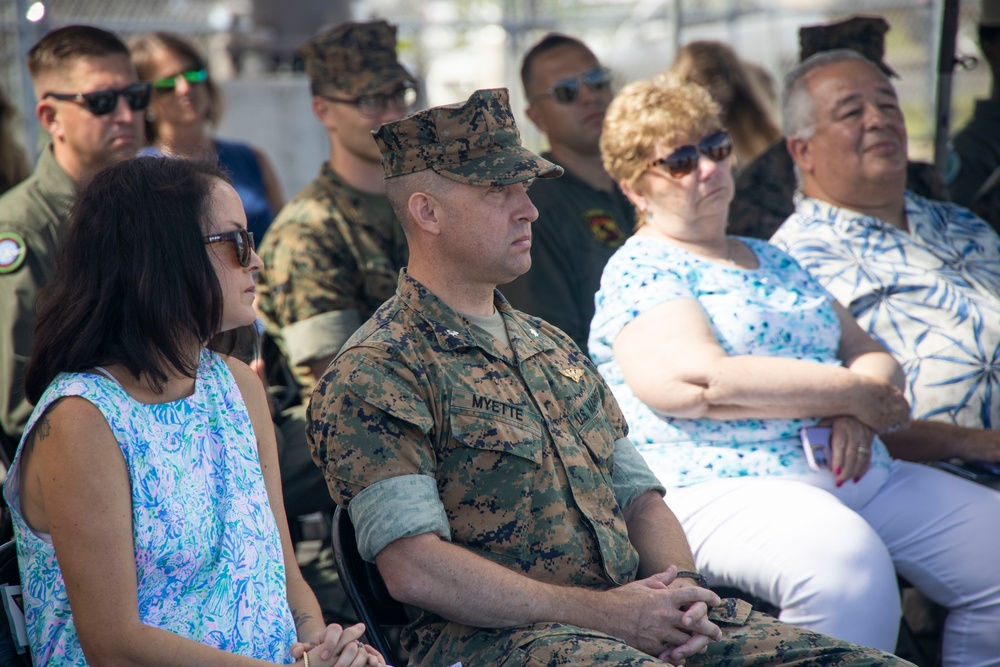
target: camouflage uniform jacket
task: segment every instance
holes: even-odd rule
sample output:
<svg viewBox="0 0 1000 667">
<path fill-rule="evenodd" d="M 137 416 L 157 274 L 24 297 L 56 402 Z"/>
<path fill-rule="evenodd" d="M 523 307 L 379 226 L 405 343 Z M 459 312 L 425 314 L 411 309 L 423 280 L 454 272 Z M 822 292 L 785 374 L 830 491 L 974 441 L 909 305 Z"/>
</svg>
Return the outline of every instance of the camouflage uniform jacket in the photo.
<svg viewBox="0 0 1000 667">
<path fill-rule="evenodd" d="M 407 263 L 408 251 L 402 229 L 385 200 L 385 212 L 374 211 L 359 192 L 344 183 L 325 162 L 319 175 L 282 208 L 263 240 L 260 251 L 265 267 L 257 278 L 258 309 L 266 327 L 293 368 L 296 378 L 305 391 L 310 391 L 315 381 L 305 364 L 335 354 L 359 325 L 393 294 L 399 269 Z"/>
<path fill-rule="evenodd" d="M 6 268 L 0 271 L 0 425 L 12 455 L 32 408 L 24 397 L 23 378 L 34 325 L 34 301 L 39 288 L 47 281 L 55 269 L 57 245 L 61 225 L 68 217 L 76 192 L 76 185 L 58 164 L 49 145 L 43 150 L 33 175 L 0 197 L 0 254 L 0 265 Z"/>
<path fill-rule="evenodd" d="M 605 589 L 634 580 L 638 563 L 621 510 L 642 492 L 662 488 L 625 437 L 627 427 L 612 395 L 588 358 L 557 328 L 515 310 L 496 292 L 495 305 L 504 320 L 515 358 L 500 351 L 493 338 L 444 304 L 403 270 L 396 294 L 354 335 L 317 385 L 309 411 L 309 438 L 315 459 L 324 471 L 333 499 L 349 509 L 356 525 L 361 553 L 369 560 L 394 539 L 431 532 L 518 573 L 555 584 Z M 506 631 L 470 628 L 423 611 L 403 636 L 413 664 L 451 664 L 499 642 Z"/>
</svg>

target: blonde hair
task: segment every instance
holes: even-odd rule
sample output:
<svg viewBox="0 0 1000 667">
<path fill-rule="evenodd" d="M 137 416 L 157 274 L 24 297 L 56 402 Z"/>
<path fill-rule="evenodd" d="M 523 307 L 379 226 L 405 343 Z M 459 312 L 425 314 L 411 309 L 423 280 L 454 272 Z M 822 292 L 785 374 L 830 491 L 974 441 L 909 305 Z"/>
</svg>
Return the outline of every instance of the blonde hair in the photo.
<svg viewBox="0 0 1000 667">
<path fill-rule="evenodd" d="M 749 66 L 725 43 L 714 41 L 694 41 L 685 45 L 680 49 L 670 70 L 684 81 L 694 83 L 709 89 L 714 84 L 727 85 L 732 97 L 728 104 L 721 111 L 721 123 L 730 133 L 733 139 L 735 157 L 738 165 L 744 166 L 783 136 L 773 114 L 773 105 L 758 78 L 751 71 Z"/>
<path fill-rule="evenodd" d="M 720 128 L 719 106 L 702 86 L 682 82 L 674 76 L 663 74 L 648 80 L 637 81 L 624 87 L 607 109 L 600 141 L 600 148 L 605 169 L 615 181 L 634 187 L 654 158 L 657 145 L 674 146 L 682 142 L 699 139 Z"/>
<path fill-rule="evenodd" d="M 138 37 L 130 42 L 132 58 L 140 80 L 152 82 L 153 78 L 153 60 L 155 51 L 163 51 L 189 61 L 194 68 L 208 70 L 207 61 L 192 43 L 179 35 L 167 32 L 152 32 Z M 208 103 L 204 120 L 212 127 L 216 126 L 222 117 L 224 109 L 222 94 L 210 75 L 204 83 L 208 96 Z M 146 120 L 146 138 L 149 143 L 155 143 L 157 136 L 155 123 Z"/>
</svg>

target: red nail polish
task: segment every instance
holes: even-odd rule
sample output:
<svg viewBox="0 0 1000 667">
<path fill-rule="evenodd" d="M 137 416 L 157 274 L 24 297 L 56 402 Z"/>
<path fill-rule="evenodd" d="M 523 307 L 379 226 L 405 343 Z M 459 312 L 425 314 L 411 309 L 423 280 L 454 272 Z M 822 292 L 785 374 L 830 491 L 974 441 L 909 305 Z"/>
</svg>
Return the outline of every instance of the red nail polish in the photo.
<svg viewBox="0 0 1000 667">
<path fill-rule="evenodd" d="M 840 475 L 841 471 L 841 467 L 839 466 L 838 466 L 834 468 L 834 471 L 835 475 Z"/>
</svg>

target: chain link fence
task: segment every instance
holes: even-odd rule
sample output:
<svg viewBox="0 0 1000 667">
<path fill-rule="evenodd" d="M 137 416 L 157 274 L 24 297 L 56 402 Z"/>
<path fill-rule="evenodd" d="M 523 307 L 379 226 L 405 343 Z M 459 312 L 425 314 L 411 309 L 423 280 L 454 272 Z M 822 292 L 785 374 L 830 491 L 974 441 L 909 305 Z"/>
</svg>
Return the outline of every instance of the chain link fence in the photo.
<svg viewBox="0 0 1000 667">
<path fill-rule="evenodd" d="M 31 8 L 30 0 L 0 1 L 0 87 L 21 111 L 25 124 L 21 142 L 37 153 L 37 129 L 32 123 L 34 100 L 26 78 L 24 54 L 47 30 L 74 22 L 91 23 L 115 31 L 124 38 L 152 30 L 171 30 L 191 38 L 208 54 L 213 76 L 221 81 L 230 104 L 219 133 L 254 142 L 271 154 L 280 171 L 287 196 L 311 179 L 326 151 L 326 139 L 311 114 L 304 75 L 293 49 L 320 28 L 343 20 L 385 17 L 399 26 L 401 57 L 422 82 L 424 105 L 442 104 L 464 99 L 474 88 L 509 86 L 516 113 L 525 107 L 517 72 L 521 55 L 544 33 L 554 29 L 582 38 L 614 71 L 618 85 L 667 69 L 679 45 L 695 39 L 719 39 L 729 44 L 745 59 L 763 66 L 778 81 L 798 60 L 798 27 L 838 20 L 858 13 L 884 16 L 892 28 L 887 34 L 886 61 L 901 74 L 895 82 L 907 117 L 913 158 L 932 160 L 937 52 L 943 3 L 959 0 L 784 0 L 780 2 L 732 0 L 340 0 L 48 0 L 43 20 L 33 23 L 24 18 Z M 951 129 L 959 128 L 971 114 L 975 97 L 989 96 L 989 71 L 984 64 L 969 70 L 957 69 L 953 78 Z M 957 51 L 962 56 L 980 56 L 976 38 L 979 0 L 961 1 Z M 519 112 L 525 143 L 540 150 L 542 138 Z"/>
</svg>

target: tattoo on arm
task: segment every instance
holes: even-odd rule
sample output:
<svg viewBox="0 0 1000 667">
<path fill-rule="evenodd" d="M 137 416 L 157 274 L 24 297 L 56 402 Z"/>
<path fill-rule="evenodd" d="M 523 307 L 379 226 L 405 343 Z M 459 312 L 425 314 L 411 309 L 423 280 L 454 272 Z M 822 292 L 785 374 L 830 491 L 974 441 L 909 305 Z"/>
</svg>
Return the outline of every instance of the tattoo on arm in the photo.
<svg viewBox="0 0 1000 667">
<path fill-rule="evenodd" d="M 295 609 L 291 610 L 296 629 L 299 630 L 306 624 L 312 621 L 313 617 L 307 612 L 300 612 Z"/>
<path fill-rule="evenodd" d="M 49 411 L 63 399 L 59 399 L 50 405 L 34 425 L 28 439 L 25 443 L 24 448 L 28 451 L 32 450 L 35 445 L 51 435 L 52 428 L 49 416 Z"/>
<path fill-rule="evenodd" d="M 39 441 L 44 439 L 51 434 L 51 425 L 47 411 L 42 416 L 36 425 L 33 433 Z"/>
</svg>

